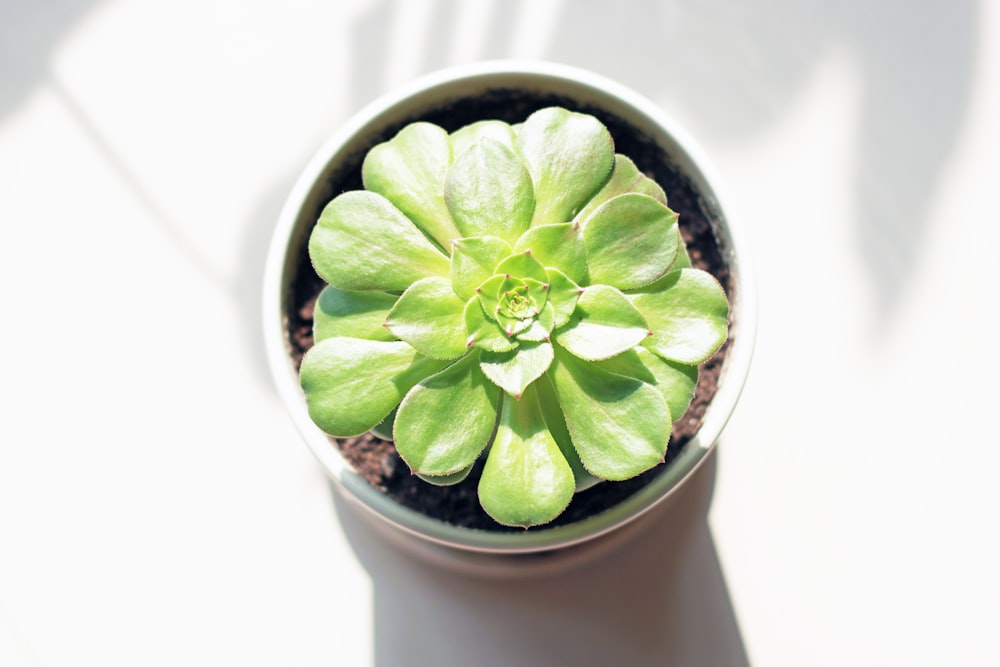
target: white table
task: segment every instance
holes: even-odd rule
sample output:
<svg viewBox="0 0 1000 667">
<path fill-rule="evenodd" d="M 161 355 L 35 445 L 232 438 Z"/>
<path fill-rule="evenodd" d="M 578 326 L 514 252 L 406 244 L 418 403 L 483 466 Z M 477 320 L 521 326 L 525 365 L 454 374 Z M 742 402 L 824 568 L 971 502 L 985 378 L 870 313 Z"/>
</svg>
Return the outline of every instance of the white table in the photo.
<svg viewBox="0 0 1000 667">
<path fill-rule="evenodd" d="M 0 665 L 680 665 L 983 665 L 1000 663 L 999 487 L 1000 439 L 987 425 L 996 408 L 998 298 L 993 294 L 1000 153 L 1000 16 L 997 4 L 928 0 L 894 11 L 874 2 L 625 2 L 610 4 L 558 2 L 112 2 L 3 0 L 0 11 Z M 496 57 L 548 59 L 592 69 L 638 89 L 684 123 L 712 155 L 753 237 L 761 302 L 758 346 L 750 382 L 718 453 L 648 534 L 598 561 L 558 576 L 524 581 L 475 580 L 453 575 L 393 551 L 335 495 L 279 405 L 264 365 L 259 320 L 261 268 L 272 225 L 293 179 L 321 140 L 373 97 L 438 66 Z"/>
</svg>

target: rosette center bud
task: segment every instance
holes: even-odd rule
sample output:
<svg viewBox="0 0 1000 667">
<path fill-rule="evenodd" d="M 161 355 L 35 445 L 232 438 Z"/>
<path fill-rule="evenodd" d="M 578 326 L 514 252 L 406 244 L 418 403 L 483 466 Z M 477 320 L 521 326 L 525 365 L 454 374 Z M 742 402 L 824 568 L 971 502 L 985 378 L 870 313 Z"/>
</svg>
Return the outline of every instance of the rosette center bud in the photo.
<svg viewBox="0 0 1000 667">
<path fill-rule="evenodd" d="M 519 319 L 525 319 L 536 316 L 539 311 L 538 307 L 534 300 L 529 294 L 527 285 L 523 285 L 507 291 L 501 295 L 500 304 L 500 312 L 508 317 Z"/>
</svg>

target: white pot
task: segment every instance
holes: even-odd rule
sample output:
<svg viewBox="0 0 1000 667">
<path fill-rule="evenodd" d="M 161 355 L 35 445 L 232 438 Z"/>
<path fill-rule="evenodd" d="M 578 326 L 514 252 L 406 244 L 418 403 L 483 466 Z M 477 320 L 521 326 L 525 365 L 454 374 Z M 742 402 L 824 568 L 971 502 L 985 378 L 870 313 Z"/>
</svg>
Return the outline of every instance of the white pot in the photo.
<svg viewBox="0 0 1000 667">
<path fill-rule="evenodd" d="M 263 305 L 265 336 L 270 365 L 279 392 L 306 443 L 339 489 L 399 542 L 417 553 L 475 570 L 517 572 L 531 565 L 564 563 L 599 550 L 629 532 L 621 529 L 670 497 L 710 453 L 736 405 L 750 366 L 756 323 L 755 291 L 746 240 L 720 195 L 718 182 L 702 152 L 679 126 L 653 103 L 619 84 L 586 71 L 545 63 L 500 61 L 448 69 L 422 78 L 370 104 L 334 133 L 307 166 L 291 192 L 277 224 L 267 261 Z M 601 513 L 567 525 L 516 532 L 494 532 L 457 527 L 404 507 L 367 483 L 350 466 L 330 439 L 312 423 L 289 351 L 286 311 L 292 280 L 303 263 L 303 249 L 322 206 L 336 194 L 329 182 L 345 174 L 345 163 L 356 165 L 371 146 L 390 137 L 405 123 L 432 115 L 435 119 L 457 100 L 468 100 L 487 92 L 495 101 L 502 90 L 518 90 L 557 100 L 561 105 L 612 118 L 633 126 L 663 151 L 697 191 L 730 271 L 731 337 L 717 391 L 704 416 L 700 430 L 668 464 L 659 467 L 654 479 L 627 499 Z M 359 182 L 345 189 L 361 187 Z"/>
</svg>

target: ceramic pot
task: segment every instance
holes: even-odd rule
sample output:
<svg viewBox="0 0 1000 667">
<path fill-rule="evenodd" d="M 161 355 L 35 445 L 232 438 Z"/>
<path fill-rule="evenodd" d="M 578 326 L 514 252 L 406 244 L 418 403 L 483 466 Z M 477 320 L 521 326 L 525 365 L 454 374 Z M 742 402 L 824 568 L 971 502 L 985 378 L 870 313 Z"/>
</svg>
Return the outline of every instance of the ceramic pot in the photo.
<svg viewBox="0 0 1000 667">
<path fill-rule="evenodd" d="M 653 103 L 616 82 L 582 70 L 547 63 L 489 62 L 445 70 L 422 78 L 370 104 L 334 133 L 304 170 L 290 194 L 277 224 L 267 261 L 263 316 L 269 363 L 279 392 L 304 440 L 339 490 L 387 535 L 416 553 L 478 571 L 524 571 L 531 565 L 558 566 L 603 549 L 633 531 L 623 529 L 671 497 L 712 450 L 735 407 L 750 366 L 756 323 L 755 293 L 747 243 L 720 191 L 708 161 L 686 132 Z M 312 271 L 305 248 L 312 228 L 323 206 L 341 191 L 360 188 L 360 162 L 370 147 L 393 136 L 407 122 L 430 119 L 450 131 L 475 120 L 525 112 L 506 121 L 518 122 L 535 109 L 556 104 L 601 118 L 616 137 L 616 128 L 624 128 L 634 140 L 669 163 L 669 169 L 687 181 L 709 223 L 722 258 L 728 266 L 731 329 L 717 389 L 697 432 L 669 462 L 656 468 L 651 481 L 624 500 L 600 512 L 565 525 L 513 532 L 476 530 L 454 526 L 401 505 L 365 481 L 353 469 L 327 435 L 311 422 L 290 350 L 288 326 L 292 292 L 303 273 Z"/>
</svg>

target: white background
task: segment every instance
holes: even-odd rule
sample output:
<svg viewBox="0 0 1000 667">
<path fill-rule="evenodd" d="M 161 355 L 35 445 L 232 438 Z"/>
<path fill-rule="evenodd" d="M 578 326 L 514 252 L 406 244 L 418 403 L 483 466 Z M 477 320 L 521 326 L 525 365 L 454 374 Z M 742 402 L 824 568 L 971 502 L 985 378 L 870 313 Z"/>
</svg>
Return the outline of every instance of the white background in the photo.
<svg viewBox="0 0 1000 667">
<path fill-rule="evenodd" d="M 999 438 L 988 422 L 996 414 L 999 324 L 995 254 L 1000 238 L 1000 6 L 984 0 L 620 2 L 403 0 L 343 2 L 0 0 L 0 666 L 139 665 L 1000 665 Z M 752 377 L 716 455 L 648 533 L 600 560 L 564 574 L 511 582 L 471 579 L 413 560 L 377 537 L 331 489 L 280 405 L 265 367 L 259 313 L 263 258 L 279 208 L 299 170 L 324 138 L 372 98 L 437 67 L 498 57 L 552 60 L 591 69 L 639 90 L 684 124 L 712 156 L 752 240 L 759 275 L 760 325 Z"/>
</svg>

